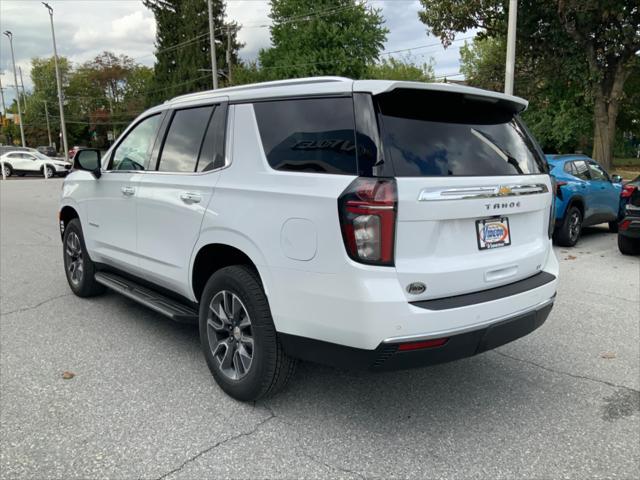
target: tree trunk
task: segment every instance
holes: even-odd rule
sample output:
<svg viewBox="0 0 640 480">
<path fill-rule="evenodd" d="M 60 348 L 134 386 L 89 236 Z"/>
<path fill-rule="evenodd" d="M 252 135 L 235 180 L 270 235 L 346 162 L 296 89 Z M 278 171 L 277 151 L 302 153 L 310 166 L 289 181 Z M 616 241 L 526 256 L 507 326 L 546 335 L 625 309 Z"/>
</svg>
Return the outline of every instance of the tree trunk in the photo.
<svg viewBox="0 0 640 480">
<path fill-rule="evenodd" d="M 609 170 L 612 164 L 613 147 L 614 139 L 611 134 L 615 131 L 615 124 L 616 118 L 613 119 L 613 129 L 610 122 L 609 107 L 606 97 L 597 94 L 595 101 L 594 108 L 594 133 L 592 157 L 606 169 Z"/>
<path fill-rule="evenodd" d="M 614 70 L 609 82 L 608 79 L 601 80 L 595 87 L 594 122 L 594 139 L 592 157 L 602 165 L 606 169 L 610 169 L 613 165 L 613 151 L 615 140 L 615 132 L 620 103 L 624 93 L 623 91 L 625 82 L 630 73 L 630 69 L 625 64 L 625 60 L 620 60 Z"/>
</svg>

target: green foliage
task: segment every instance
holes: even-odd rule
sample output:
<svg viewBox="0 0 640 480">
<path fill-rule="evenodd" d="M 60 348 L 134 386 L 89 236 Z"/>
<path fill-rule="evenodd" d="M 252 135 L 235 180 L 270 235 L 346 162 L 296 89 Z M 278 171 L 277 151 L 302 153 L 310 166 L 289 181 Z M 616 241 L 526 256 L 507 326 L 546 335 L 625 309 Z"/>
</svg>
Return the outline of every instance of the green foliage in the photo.
<svg viewBox="0 0 640 480">
<path fill-rule="evenodd" d="M 434 81 L 435 75 L 432 61 L 419 65 L 413 62 L 408 58 L 401 59 L 395 58 L 384 58 L 379 62 L 368 67 L 365 76 L 366 78 L 375 79 L 381 79 L 428 82 Z"/>
<path fill-rule="evenodd" d="M 145 109 L 145 95 L 150 89 L 153 79 L 153 69 L 137 64 L 130 58 L 123 55 L 117 56 L 110 52 L 103 52 L 92 60 L 74 68 L 65 57 L 58 58 L 63 82 L 65 117 L 69 144 L 93 145 L 103 147 L 108 145 L 107 132 L 115 131 L 116 135 L 134 118 Z M 53 58 L 33 58 L 31 76 L 34 88 L 26 97 L 26 108 L 24 114 L 25 137 L 29 146 L 48 145 L 46 121 L 48 115 L 52 139 L 61 150 L 59 133 L 60 129 L 60 121 L 54 63 Z M 19 127 L 13 125 L 3 130 L 4 141 L 19 139 Z"/>
<path fill-rule="evenodd" d="M 152 105 L 181 94 L 197 91 L 212 89 L 208 13 L 207 1 L 201 0 L 143 0 L 144 5 L 154 13 L 157 27 L 156 40 L 156 58 L 154 84 L 148 96 L 147 103 Z M 237 50 L 243 46 L 236 39 L 238 27 L 236 23 L 224 23 L 225 6 L 223 0 L 212 0 L 216 43 L 216 58 L 218 70 L 228 73 L 228 66 L 226 62 L 227 38 L 227 27 L 231 38 L 231 59 L 233 66 L 238 64 Z M 226 83 L 223 75 L 220 86 Z"/>
<path fill-rule="evenodd" d="M 259 55 L 260 64 L 267 79 L 275 79 L 327 75 L 337 75 L 355 78 L 362 78 L 381 52 L 388 30 L 383 26 L 384 22 L 379 10 L 370 8 L 363 3 L 353 0 L 271 0 L 271 17 L 273 21 L 271 32 L 272 48 L 262 50 Z"/>
</svg>

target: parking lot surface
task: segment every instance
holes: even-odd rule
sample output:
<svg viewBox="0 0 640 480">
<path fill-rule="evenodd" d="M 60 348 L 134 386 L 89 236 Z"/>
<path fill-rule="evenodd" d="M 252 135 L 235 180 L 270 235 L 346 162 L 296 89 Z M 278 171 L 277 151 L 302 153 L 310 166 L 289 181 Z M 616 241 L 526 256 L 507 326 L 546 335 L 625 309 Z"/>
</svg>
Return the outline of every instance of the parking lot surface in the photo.
<svg viewBox="0 0 640 480">
<path fill-rule="evenodd" d="M 640 477 L 640 259 L 620 255 L 615 236 L 602 227 L 589 229 L 574 249 L 555 249 L 561 264 L 561 284 L 555 307 L 545 325 L 529 336 L 491 352 L 457 362 L 416 370 L 385 373 L 349 372 L 303 363 L 290 387 L 274 399 L 246 405 L 228 398 L 215 384 L 201 355 L 197 328 L 173 323 L 112 292 L 90 300 L 73 297 L 65 280 L 56 215 L 62 180 L 33 179 L 0 183 L 0 478 L 133 478 L 156 479 L 235 478 L 634 478 Z M 65 370 L 76 376 L 63 380 Z"/>
</svg>

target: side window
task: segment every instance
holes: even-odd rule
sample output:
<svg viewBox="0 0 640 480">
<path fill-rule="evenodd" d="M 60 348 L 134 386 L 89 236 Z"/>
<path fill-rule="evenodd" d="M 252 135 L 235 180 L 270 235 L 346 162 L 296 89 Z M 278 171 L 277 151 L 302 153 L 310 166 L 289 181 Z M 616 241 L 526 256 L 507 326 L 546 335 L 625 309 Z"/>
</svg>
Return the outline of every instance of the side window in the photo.
<svg viewBox="0 0 640 480">
<path fill-rule="evenodd" d="M 156 114 L 143 120 L 129 132 L 122 142 L 118 145 L 113 153 L 109 167 L 110 170 L 144 170 L 149 161 L 152 149 L 160 122 L 161 114 Z"/>
<path fill-rule="evenodd" d="M 591 177 L 593 180 L 602 181 L 609 181 L 608 174 L 597 164 L 588 161 L 588 165 Z"/>
<path fill-rule="evenodd" d="M 277 170 L 322 173 L 358 175 L 355 142 L 354 111 L 352 98 L 337 98 L 305 99 L 262 102 L 255 103 L 254 107 L 264 151 L 271 167 Z"/>
<path fill-rule="evenodd" d="M 158 170 L 169 172 L 194 172 L 197 164 L 199 153 L 203 143 L 204 134 L 209 122 L 213 108 L 212 106 L 207 106 L 178 110 L 174 112 L 160 155 Z"/>
<path fill-rule="evenodd" d="M 225 161 L 224 151 L 225 145 L 227 106 L 225 104 L 216 106 L 208 126 L 207 131 L 198 160 L 196 171 L 201 172 L 219 168 L 223 166 Z"/>
<path fill-rule="evenodd" d="M 565 172 L 571 174 L 571 175 L 575 175 L 576 173 L 575 166 L 574 168 L 573 162 L 565 162 L 563 168 Z"/>
<path fill-rule="evenodd" d="M 586 162 L 581 160 L 579 161 L 575 161 L 574 164 L 575 171 L 574 175 L 578 178 L 584 180 L 590 180 L 591 178 L 589 175 L 589 169 Z"/>
</svg>

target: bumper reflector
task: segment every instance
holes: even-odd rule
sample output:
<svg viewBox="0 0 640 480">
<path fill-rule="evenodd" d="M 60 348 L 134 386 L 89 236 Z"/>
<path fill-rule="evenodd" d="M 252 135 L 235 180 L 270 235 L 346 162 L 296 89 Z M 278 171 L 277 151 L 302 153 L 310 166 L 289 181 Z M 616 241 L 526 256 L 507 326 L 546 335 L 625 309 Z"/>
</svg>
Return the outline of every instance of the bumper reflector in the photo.
<svg viewBox="0 0 640 480">
<path fill-rule="evenodd" d="M 441 346 L 447 343 L 448 338 L 442 338 L 438 339 L 434 339 L 423 341 L 403 343 L 398 346 L 398 351 L 409 351 L 422 349 L 433 348 Z"/>
</svg>

